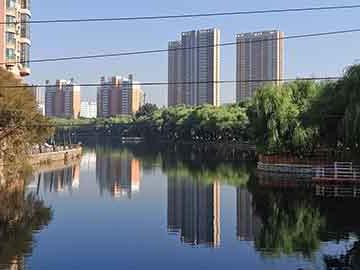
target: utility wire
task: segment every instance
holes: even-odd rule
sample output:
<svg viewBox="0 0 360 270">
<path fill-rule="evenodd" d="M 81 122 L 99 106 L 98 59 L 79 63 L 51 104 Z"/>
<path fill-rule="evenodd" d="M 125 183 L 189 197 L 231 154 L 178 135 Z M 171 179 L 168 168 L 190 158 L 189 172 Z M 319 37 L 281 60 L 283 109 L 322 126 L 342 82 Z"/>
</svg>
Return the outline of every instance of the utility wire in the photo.
<svg viewBox="0 0 360 270">
<path fill-rule="evenodd" d="M 278 82 L 289 82 L 298 80 L 303 81 L 329 81 L 338 80 L 344 77 L 336 76 L 331 76 L 329 77 L 301 77 L 295 78 L 273 79 L 263 79 L 241 80 L 229 80 L 207 81 L 194 81 L 184 82 L 186 81 L 178 82 L 134 82 L 130 85 L 139 86 L 156 86 L 177 85 L 183 85 L 206 84 L 212 84 L 210 83 L 219 84 L 223 84 L 246 83 L 255 83 Z M 18 88 L 51 87 L 56 87 L 59 85 L 53 84 L 35 84 L 33 85 L 0 85 L 0 89 L 13 88 Z M 121 84 L 105 83 L 81 83 L 77 84 L 68 84 L 71 85 L 85 87 L 98 87 L 121 86 Z"/>
<path fill-rule="evenodd" d="M 41 20 L 15 21 L 17 22 L 0 22 L 0 24 L 16 24 L 21 23 L 38 24 L 61 23 L 71 23 L 94 22 L 103 22 L 126 21 L 135 21 L 158 20 L 162 20 L 194 18 L 208 17 L 229 16 L 246 15 L 265 14 L 286 13 L 305 12 L 324 11 L 354 9 L 360 8 L 360 5 L 339 5 L 335 6 L 323 6 L 313 7 L 295 8 L 277 9 L 255 10 L 242 11 L 226 12 L 202 13 L 187 14 L 169 15 L 147 16 L 122 17 L 102 18 L 87 18 L 81 19 L 77 18 L 71 19 L 63 19 Z"/>
<path fill-rule="evenodd" d="M 158 53 L 171 52 L 177 51 L 198 49 L 229 46 L 233 46 L 239 44 L 255 43 L 262 42 L 282 40 L 287 40 L 307 38 L 338 35 L 341 34 L 353 33 L 360 32 L 360 28 L 355 28 L 353 29 L 341 30 L 335 31 L 321 32 L 305 34 L 287 36 L 272 38 L 261 39 L 240 41 L 238 42 L 229 42 L 203 46 L 185 47 L 176 48 L 160 49 L 148 50 L 136 51 L 124 52 L 105 54 L 100 54 L 76 56 L 52 58 L 32 59 L 25 63 L 36 63 L 53 62 L 66 61 L 88 59 L 115 57 L 137 55 L 154 54 Z M 13 64 L 21 64 L 25 61 L 14 61 L 12 62 L 4 62 L 0 63 L 0 65 Z"/>
</svg>

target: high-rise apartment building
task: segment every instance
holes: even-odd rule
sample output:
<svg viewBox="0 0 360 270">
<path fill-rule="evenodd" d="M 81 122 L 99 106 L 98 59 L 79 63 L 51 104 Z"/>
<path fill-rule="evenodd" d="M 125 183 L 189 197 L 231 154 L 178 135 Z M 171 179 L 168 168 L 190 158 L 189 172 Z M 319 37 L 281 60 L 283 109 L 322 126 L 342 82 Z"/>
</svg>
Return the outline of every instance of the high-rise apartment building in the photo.
<svg viewBox="0 0 360 270">
<path fill-rule="evenodd" d="M 96 118 L 97 116 L 97 104 L 96 102 L 82 101 L 81 104 L 80 113 L 80 117 L 87 118 Z"/>
<path fill-rule="evenodd" d="M 193 105 L 210 104 L 216 106 L 220 106 L 220 87 L 219 83 L 220 77 L 220 46 L 220 31 L 216 29 L 207 29 L 197 31 L 183 32 L 180 41 L 173 41 L 169 42 L 168 68 L 168 105 L 172 106 L 180 104 Z"/>
<path fill-rule="evenodd" d="M 30 40 L 30 24 L 26 22 L 29 21 L 31 17 L 30 6 L 30 0 L 0 0 L 0 21 L 7 23 L 5 24 L 0 24 L 0 63 L 7 63 L 1 66 L 19 77 L 30 75 L 29 61 L 31 41 Z"/>
<path fill-rule="evenodd" d="M 244 101 L 252 97 L 257 89 L 266 83 L 270 83 L 279 84 L 283 78 L 283 65 L 284 53 L 283 49 L 284 45 L 284 33 L 279 31 L 273 30 L 275 31 L 269 31 L 249 33 L 239 34 L 237 36 L 237 55 L 236 78 L 237 82 L 236 93 L 236 97 L 237 101 Z"/>
<path fill-rule="evenodd" d="M 45 115 L 49 117 L 57 117 L 72 118 L 77 119 L 80 115 L 80 86 L 75 84 L 74 80 L 67 81 L 65 80 L 57 80 L 55 85 L 50 85 L 50 81 L 46 81 L 45 98 Z"/>
<path fill-rule="evenodd" d="M 32 86 L 31 88 L 30 86 L 30 90 L 36 101 L 38 107 L 38 111 L 43 115 L 45 115 L 45 97 L 44 92 L 42 88 L 36 86 Z"/>
<path fill-rule="evenodd" d="M 128 78 L 124 78 L 117 76 L 112 77 L 108 79 L 105 77 L 101 77 L 101 85 L 98 89 L 97 98 L 97 113 L 99 117 L 109 117 L 119 115 L 132 115 L 136 113 L 140 108 L 143 104 L 144 97 L 144 93 L 141 88 L 138 82 L 134 82 L 132 74 Z"/>
</svg>

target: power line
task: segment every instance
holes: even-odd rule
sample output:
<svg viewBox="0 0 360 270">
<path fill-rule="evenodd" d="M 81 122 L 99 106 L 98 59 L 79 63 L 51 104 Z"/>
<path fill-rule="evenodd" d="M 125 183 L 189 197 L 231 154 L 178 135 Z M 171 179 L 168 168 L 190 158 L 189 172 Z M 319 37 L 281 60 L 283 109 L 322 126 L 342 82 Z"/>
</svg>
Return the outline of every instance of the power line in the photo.
<svg viewBox="0 0 360 270">
<path fill-rule="evenodd" d="M 329 81 L 338 80 L 343 77 L 337 76 L 330 76 L 326 77 L 299 77 L 295 78 L 273 79 L 264 79 L 242 80 L 229 80 L 207 81 L 194 81 L 184 82 L 186 81 L 178 82 L 135 82 L 131 85 L 138 86 L 157 86 L 178 85 L 182 85 L 205 84 L 223 84 L 246 83 L 255 83 L 278 82 L 289 82 L 298 80 L 301 81 Z M 41 88 L 48 87 L 56 87 L 59 85 L 53 84 L 36 84 L 34 85 L 0 85 L 0 89 L 11 88 L 26 88 L 43 87 Z M 83 87 L 98 87 L 105 86 L 103 87 L 115 86 L 119 86 L 119 84 L 106 83 L 100 84 L 102 83 L 81 83 L 77 84 L 75 83 L 72 85 Z"/>
<path fill-rule="evenodd" d="M 38 24 L 61 23 L 71 23 L 94 22 L 103 22 L 126 21 L 135 21 L 158 20 L 162 20 L 194 18 L 208 17 L 231 16 L 246 15 L 265 14 L 286 13 L 323 11 L 354 9 L 360 8 L 360 5 L 340 5 L 336 6 L 324 6 L 314 7 L 294 8 L 278 9 L 256 10 L 225 12 L 204 13 L 188 14 L 168 15 L 146 16 L 122 17 L 103 18 L 65 19 L 41 20 L 18 21 L 16 22 L 0 22 L 0 24 L 16 24 L 21 23 Z"/>
<path fill-rule="evenodd" d="M 152 54 L 168 52 L 206 48 L 233 46 L 238 44 L 242 44 L 262 42 L 281 40 L 287 40 L 307 38 L 315 37 L 330 36 L 342 34 L 353 33 L 360 32 L 360 28 L 355 28 L 353 29 L 341 30 L 335 31 L 321 32 L 305 34 L 295 35 L 281 37 L 261 39 L 251 40 L 236 42 L 229 42 L 216 44 L 212 45 L 200 46 L 178 48 L 158 49 L 127 52 L 123 52 L 106 54 L 100 54 L 77 56 L 51 58 L 33 59 L 25 62 L 28 63 L 36 63 L 53 62 L 66 61 L 88 59 L 115 57 L 138 55 Z M 6 62 L 0 63 L 0 65 L 13 64 L 23 64 L 25 61 L 14 61 L 12 62 Z"/>
</svg>

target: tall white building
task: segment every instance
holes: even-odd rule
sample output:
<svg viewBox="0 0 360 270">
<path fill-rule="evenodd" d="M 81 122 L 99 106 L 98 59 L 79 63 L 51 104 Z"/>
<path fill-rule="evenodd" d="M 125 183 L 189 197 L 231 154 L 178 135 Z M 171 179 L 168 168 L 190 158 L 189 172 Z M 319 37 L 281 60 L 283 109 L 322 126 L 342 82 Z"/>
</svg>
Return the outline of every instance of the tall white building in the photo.
<svg viewBox="0 0 360 270">
<path fill-rule="evenodd" d="M 173 41 L 169 42 L 168 68 L 168 80 L 169 84 L 168 91 L 168 105 L 171 106 L 179 104 L 193 105 L 210 104 L 216 106 L 220 106 L 220 87 L 219 83 L 220 77 L 220 31 L 216 29 L 208 29 L 204 30 L 192 31 L 182 33 L 180 41 Z"/>
<path fill-rule="evenodd" d="M 30 88 L 31 92 L 35 98 L 38 107 L 38 111 L 43 115 L 45 115 L 45 95 L 43 90 L 42 89 L 42 88 L 35 86 L 33 86 Z"/>
<path fill-rule="evenodd" d="M 283 78 L 284 40 L 284 33 L 276 30 L 271 31 L 237 34 L 237 57 L 236 80 L 237 80 L 236 95 L 237 101 L 243 101 L 253 97 L 257 89 L 267 82 L 257 82 L 257 80 L 264 81 L 268 80 L 268 83 L 272 83 L 279 84 Z"/>
<path fill-rule="evenodd" d="M 97 116 L 97 103 L 95 102 L 86 101 L 82 101 L 81 104 L 80 113 L 80 117 L 87 118 L 96 118 Z"/>
</svg>

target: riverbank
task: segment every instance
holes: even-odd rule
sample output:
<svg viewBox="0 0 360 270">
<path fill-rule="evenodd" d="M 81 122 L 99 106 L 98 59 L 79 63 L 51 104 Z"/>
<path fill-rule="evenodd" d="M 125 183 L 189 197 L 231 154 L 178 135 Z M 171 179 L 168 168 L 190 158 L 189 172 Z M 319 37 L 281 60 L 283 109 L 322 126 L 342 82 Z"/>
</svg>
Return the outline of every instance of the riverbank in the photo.
<svg viewBox="0 0 360 270">
<path fill-rule="evenodd" d="M 79 161 L 82 155 L 82 147 L 79 145 L 74 145 L 66 149 L 48 152 L 32 154 L 28 159 L 28 163 L 32 168 L 32 169 L 36 170 L 45 166 L 50 166 L 54 168 L 58 167 L 61 168 L 65 165 L 77 161 Z M 5 180 L 5 165 L 1 159 L 0 161 L 0 184 L 3 184 Z"/>
<path fill-rule="evenodd" d="M 72 160 L 76 160 L 80 158 L 82 154 L 82 147 L 77 145 L 78 146 L 69 147 L 71 148 L 52 152 L 40 153 L 31 155 L 29 159 L 29 163 L 33 166 L 37 165 L 53 163 L 54 162 L 67 162 Z"/>
</svg>

